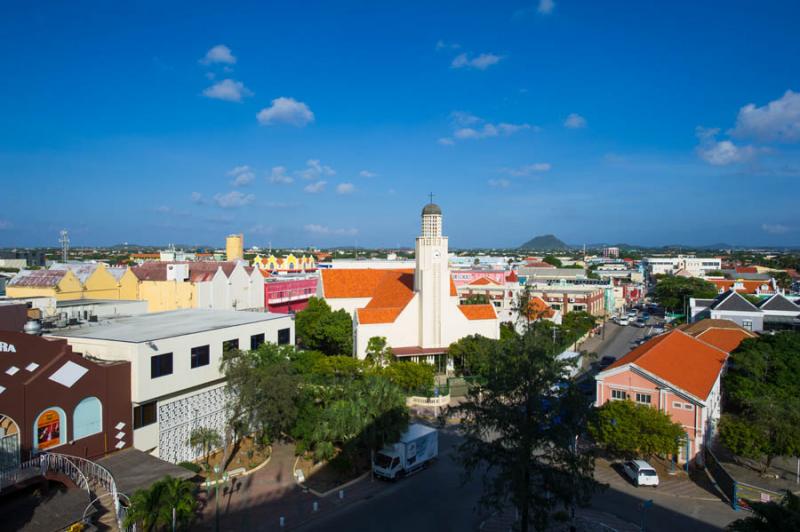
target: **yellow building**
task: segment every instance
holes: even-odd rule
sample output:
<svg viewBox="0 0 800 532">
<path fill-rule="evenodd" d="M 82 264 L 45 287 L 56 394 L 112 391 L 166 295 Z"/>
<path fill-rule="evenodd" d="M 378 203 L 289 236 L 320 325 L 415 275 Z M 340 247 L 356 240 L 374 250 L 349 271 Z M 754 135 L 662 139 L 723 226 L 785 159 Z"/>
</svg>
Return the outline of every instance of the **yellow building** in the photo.
<svg viewBox="0 0 800 532">
<path fill-rule="evenodd" d="M 6 296 L 16 298 L 39 297 L 51 297 L 60 301 L 81 299 L 83 295 L 83 286 L 77 277 L 69 270 L 22 270 L 6 285 Z"/>
<path fill-rule="evenodd" d="M 262 270 L 271 271 L 306 271 L 316 269 L 316 262 L 312 256 L 303 256 L 298 258 L 291 253 L 284 258 L 279 258 L 272 255 L 266 257 L 256 256 L 253 261 L 253 265 Z"/>
<path fill-rule="evenodd" d="M 226 242 L 226 256 L 228 261 L 242 260 L 244 256 L 243 234 L 232 234 L 227 237 Z"/>
</svg>

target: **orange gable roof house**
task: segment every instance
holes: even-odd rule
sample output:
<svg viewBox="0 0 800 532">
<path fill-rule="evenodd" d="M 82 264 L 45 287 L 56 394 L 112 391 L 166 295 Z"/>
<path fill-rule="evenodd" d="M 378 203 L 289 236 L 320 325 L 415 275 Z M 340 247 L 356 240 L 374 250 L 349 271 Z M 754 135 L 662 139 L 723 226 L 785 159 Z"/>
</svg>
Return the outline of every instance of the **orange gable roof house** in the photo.
<svg viewBox="0 0 800 532">
<path fill-rule="evenodd" d="M 416 240 L 416 269 L 325 269 L 320 272 L 317 295 L 325 299 L 334 310 L 344 309 L 354 317 L 354 354 L 361 359 L 365 358 L 367 344 L 372 337 L 385 337 L 396 356 L 435 363 L 441 371 L 445 370 L 446 353 L 449 345 L 465 336 L 478 334 L 495 339 L 499 338 L 499 321 L 493 305 L 462 305 L 450 274 L 448 259 L 448 238 L 442 235 L 442 215 L 440 206 L 430 203 L 422 210 L 422 234 Z"/>
<path fill-rule="evenodd" d="M 595 377 L 597 388 L 595 405 L 599 407 L 608 401 L 629 400 L 664 412 L 682 426 L 688 436 L 688 457 L 686 446 L 682 446 L 679 462 L 696 460 L 702 462 L 702 449 L 715 437 L 720 416 L 721 381 L 730 348 L 738 346 L 737 337 L 740 341 L 754 334 L 731 323 L 719 323 L 727 320 L 704 320 L 712 322 L 701 326 L 699 322 L 683 330 L 677 329 L 654 338 L 627 353 Z"/>
</svg>

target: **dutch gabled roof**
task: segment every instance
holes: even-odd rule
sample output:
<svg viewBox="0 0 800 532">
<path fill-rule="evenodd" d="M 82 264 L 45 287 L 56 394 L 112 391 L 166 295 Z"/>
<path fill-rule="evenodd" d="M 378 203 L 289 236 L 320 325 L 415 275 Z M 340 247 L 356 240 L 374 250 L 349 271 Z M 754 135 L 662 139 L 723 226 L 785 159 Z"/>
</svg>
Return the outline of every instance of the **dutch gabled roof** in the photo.
<svg viewBox="0 0 800 532">
<path fill-rule="evenodd" d="M 67 273 L 67 270 L 21 270 L 8 282 L 7 286 L 12 287 L 54 287 L 58 285 Z"/>
<path fill-rule="evenodd" d="M 708 279 L 708 281 L 714 284 L 718 289 L 726 291 L 733 290 L 736 285 L 741 285 L 735 289 L 738 292 L 753 294 L 757 293 L 758 290 L 763 288 L 767 290 L 771 289 L 771 281 L 767 280 L 753 280 L 739 279 L 735 280 L 729 279 Z"/>
<path fill-rule="evenodd" d="M 716 298 L 709 308 L 713 310 L 737 312 L 752 312 L 759 313 L 762 311 L 736 291 L 729 290 L 721 294 Z"/>
<path fill-rule="evenodd" d="M 469 283 L 469 286 L 484 286 L 488 285 L 499 286 L 501 284 L 487 277 L 481 277 Z"/>
<path fill-rule="evenodd" d="M 468 320 L 491 320 L 498 319 L 493 305 L 489 304 L 476 304 L 474 305 L 458 305 L 459 310 L 461 311 Z"/>
<path fill-rule="evenodd" d="M 636 348 L 612 364 L 604 371 L 599 373 L 597 377 L 602 377 L 614 370 L 628 366 L 633 366 L 656 377 L 680 390 L 686 391 L 701 400 L 707 399 L 725 364 L 728 354 L 720 349 L 693 337 L 680 330 L 673 331 L 656 337 Z"/>
<path fill-rule="evenodd" d="M 679 329 L 686 333 L 726 352 L 729 353 L 736 349 L 743 340 L 750 338 L 755 338 L 756 334 L 743 328 L 731 320 L 715 319 L 704 319 L 697 322 L 680 326 Z"/>
<path fill-rule="evenodd" d="M 796 312 L 800 313 L 800 306 L 791 301 L 781 294 L 775 294 L 769 298 L 760 302 L 759 307 L 762 311 L 775 311 Z"/>
</svg>

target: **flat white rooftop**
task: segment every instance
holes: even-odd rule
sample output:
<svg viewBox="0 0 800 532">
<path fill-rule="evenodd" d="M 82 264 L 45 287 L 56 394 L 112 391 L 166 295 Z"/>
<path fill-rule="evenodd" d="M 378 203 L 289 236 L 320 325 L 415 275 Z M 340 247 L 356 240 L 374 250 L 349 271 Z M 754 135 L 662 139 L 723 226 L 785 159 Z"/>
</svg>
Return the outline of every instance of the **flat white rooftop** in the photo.
<svg viewBox="0 0 800 532">
<path fill-rule="evenodd" d="M 85 338 L 135 343 L 139 343 L 243 325 L 282 319 L 289 321 L 291 317 L 286 314 L 239 311 L 189 309 L 146 314 L 132 317 L 116 318 L 67 330 L 61 330 L 48 336 L 67 338 Z"/>
</svg>

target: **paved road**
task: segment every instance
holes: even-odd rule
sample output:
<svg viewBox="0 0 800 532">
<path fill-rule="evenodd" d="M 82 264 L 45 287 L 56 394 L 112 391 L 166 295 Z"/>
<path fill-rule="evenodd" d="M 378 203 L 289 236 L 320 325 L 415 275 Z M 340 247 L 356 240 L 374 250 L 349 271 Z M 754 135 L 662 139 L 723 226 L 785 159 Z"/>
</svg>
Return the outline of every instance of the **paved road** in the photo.
<svg viewBox="0 0 800 532">
<path fill-rule="evenodd" d="M 452 459 L 451 450 L 461 440 L 454 428 L 449 427 L 440 433 L 440 460 L 431 467 L 412 477 L 390 484 L 361 501 L 324 516 L 298 529 L 304 531 L 335 531 L 363 532 L 379 531 L 418 532 L 473 531 L 489 516 L 474 510 L 481 491 L 481 479 L 475 479 L 462 486 L 459 481 L 461 469 Z M 687 485 L 685 490 L 673 486 L 666 490 L 634 487 L 602 463 L 598 463 L 597 479 L 610 487 L 594 495 L 592 509 L 597 515 L 608 514 L 633 525 L 639 524 L 642 515 L 641 502 L 652 498 L 653 506 L 647 510 L 647 529 L 658 532 L 674 532 L 678 530 L 719 530 L 741 515 L 716 498 L 692 485 Z"/>
</svg>

